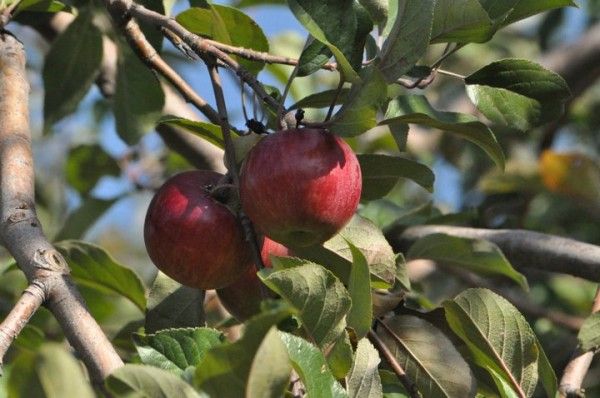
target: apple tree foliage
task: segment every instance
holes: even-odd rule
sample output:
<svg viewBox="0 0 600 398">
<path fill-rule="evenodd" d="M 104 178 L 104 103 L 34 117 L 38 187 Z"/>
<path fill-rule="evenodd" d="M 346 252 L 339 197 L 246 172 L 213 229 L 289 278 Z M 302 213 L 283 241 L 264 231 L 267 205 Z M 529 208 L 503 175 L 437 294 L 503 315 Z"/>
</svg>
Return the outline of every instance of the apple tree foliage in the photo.
<svg viewBox="0 0 600 398">
<path fill-rule="evenodd" d="M 152 268 L 139 252 L 115 258 L 107 253 L 129 242 L 87 243 L 91 226 L 117 203 L 156 187 L 166 176 L 191 167 L 180 155 L 146 145 L 143 138 L 155 126 L 167 125 L 179 127 L 222 149 L 225 142 L 219 125 L 162 114 L 166 97 L 157 75 L 150 71 L 127 45 L 100 2 L 23 0 L 16 8 L 15 23 L 34 26 L 57 11 L 72 13 L 76 18 L 53 42 L 37 63 L 43 86 L 43 131 L 54 137 L 87 108 L 92 128 L 71 139 L 60 179 L 42 171 L 38 191 L 41 213 L 90 308 L 127 364 L 108 377 L 104 387 L 113 397 L 275 397 L 301 395 L 313 397 L 411 397 L 390 363 L 397 362 L 423 397 L 554 397 L 564 355 L 553 361 L 557 341 L 574 338 L 558 328 L 526 318 L 506 297 L 483 288 L 467 288 L 454 275 L 476 275 L 521 295 L 530 288 L 538 302 L 562 301 L 564 310 L 582 314 L 588 288 L 563 279 L 539 280 L 516 270 L 498 247 L 491 242 L 436 234 L 418 240 L 404 253 L 392 247 L 386 238 L 391 227 L 439 223 L 454 225 L 517 227 L 498 206 L 512 203 L 510 194 L 526 192 L 528 201 L 544 190 L 590 202 L 599 199 L 598 167 L 577 157 L 545 157 L 541 177 L 508 168 L 507 155 L 543 126 L 559 119 L 571 92 L 562 77 L 530 59 L 527 38 L 517 38 L 510 25 L 537 14 L 556 16 L 575 3 L 569 0 L 436 0 L 298 0 L 278 1 L 243 0 L 225 5 L 201 0 L 179 1 L 142 0 L 140 4 L 174 19 L 189 31 L 225 44 L 299 59 L 296 68 L 235 57 L 257 79 L 276 101 L 294 70 L 286 111 L 306 110 L 306 121 L 323 122 L 330 107 L 329 129 L 347 140 L 357 152 L 363 175 L 360 211 L 338 234 L 321 245 L 297 250 L 294 257 L 273 257 L 274 268 L 259 271 L 260 280 L 280 298 L 263 303 L 262 311 L 239 327 L 236 320 L 223 315 L 201 291 L 181 285 L 152 270 L 139 273 L 141 268 Z M 76 359 L 64 348 L 62 335 L 47 311 L 36 315 L 16 341 L 2 380 L 7 396 L 90 397 L 96 395 Z M 479 210 L 445 214 L 431 202 L 431 191 L 444 188 L 444 181 L 436 181 L 432 154 L 409 147 L 406 139 L 413 130 L 428 138 L 437 131 L 443 157 L 465 171 L 465 184 L 487 194 L 495 203 L 481 201 Z M 291 34 L 269 37 L 251 16 L 262 6 L 287 8 L 305 30 L 303 40 Z M 113 97 L 89 100 L 103 60 L 103 43 L 108 38 L 119 45 Z M 189 73 L 191 62 L 169 45 L 155 27 L 145 23 L 143 30 L 156 49 L 191 81 L 206 71 L 198 65 Z M 14 302 L 26 282 L 8 260 L 1 273 L 2 302 Z M 408 276 L 406 262 L 425 259 L 437 262 L 447 271 L 430 278 Z M 600 345 L 597 315 L 587 319 L 579 335 L 582 346 L 591 349 Z M 276 126 L 276 115 L 246 91 L 246 107 L 257 109 L 268 129 Z M 458 90 L 463 90 L 478 112 L 464 113 L 445 107 Z M 260 136 L 253 134 L 233 137 L 239 162 Z M 97 186 L 124 175 L 129 185 L 106 197 Z M 80 205 L 65 216 L 64 181 Z M 542 225 L 538 214 L 536 228 L 558 232 L 559 218 Z M 120 138 L 102 142 L 96 130 L 114 130 Z M 240 90 L 228 90 L 228 104 L 240 104 Z M 580 176 L 568 166 L 574 163 L 586 166 Z M 196 88 L 201 95 L 212 98 L 208 85 Z M 465 76 L 445 77 L 445 66 Z M 565 205 L 557 196 L 547 206 Z M 333 62 L 337 71 L 322 70 Z M 116 142 L 127 150 L 110 148 Z"/>
</svg>

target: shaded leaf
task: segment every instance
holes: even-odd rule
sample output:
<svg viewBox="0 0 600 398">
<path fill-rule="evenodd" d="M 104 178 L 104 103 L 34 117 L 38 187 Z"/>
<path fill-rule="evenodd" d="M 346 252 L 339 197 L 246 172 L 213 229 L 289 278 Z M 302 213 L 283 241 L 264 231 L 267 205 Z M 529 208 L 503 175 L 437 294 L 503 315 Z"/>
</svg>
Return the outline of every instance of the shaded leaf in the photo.
<svg viewBox="0 0 600 398">
<path fill-rule="evenodd" d="M 345 332 L 341 335 L 340 335 L 327 355 L 327 362 L 332 373 L 335 378 L 340 379 L 344 379 L 352 366 L 354 353 L 349 337 L 348 332 Z"/>
<path fill-rule="evenodd" d="M 286 333 L 280 332 L 281 339 L 286 347 L 290 359 L 295 370 L 300 377 L 304 385 L 309 396 L 316 396 L 326 398 L 337 398 L 348 397 L 346 392 L 337 381 L 332 374 L 329 369 L 322 352 L 318 348 L 302 338 Z"/>
<path fill-rule="evenodd" d="M 47 127 L 74 111 L 92 85 L 100 65 L 102 57 L 102 36 L 100 31 L 92 22 L 93 16 L 91 12 L 82 12 L 54 42 L 45 60 L 42 75 L 44 82 L 44 120 Z"/>
<path fill-rule="evenodd" d="M 91 398 L 95 397 L 94 392 L 86 378 L 80 363 L 66 349 L 63 345 L 57 343 L 43 344 L 37 353 L 35 361 L 35 372 L 44 391 L 44 396 L 50 398 L 78 397 L 79 398 Z"/>
<path fill-rule="evenodd" d="M 350 309 L 351 303 L 350 296 L 342 283 L 332 273 L 321 266 L 311 262 L 302 260 L 299 265 L 289 268 L 277 269 L 283 259 L 275 257 L 272 259 L 275 270 L 262 269 L 258 274 L 264 283 L 298 311 L 298 315 L 307 333 L 319 347 L 325 347 L 337 339 L 343 332 L 346 325 L 345 318 Z"/>
<path fill-rule="evenodd" d="M 432 193 L 435 176 L 432 171 L 426 166 L 412 160 L 399 157 L 377 154 L 361 154 L 357 156 L 361 167 L 362 177 L 362 182 L 361 201 L 368 201 L 381 198 L 391 191 L 398 181 L 399 178 L 406 178 L 415 182 Z"/>
<path fill-rule="evenodd" d="M 353 5 L 353 0 L 344 0 L 340 1 L 332 0 L 288 0 L 288 5 L 293 14 L 308 31 L 311 35 L 321 42 L 326 44 L 335 57 L 338 64 L 339 71 L 343 74 L 344 80 L 353 82 L 359 79 L 349 60 L 356 34 L 357 28 L 356 17 Z M 343 29 L 338 21 L 345 21 L 345 25 Z"/>
<path fill-rule="evenodd" d="M 71 270 L 71 274 L 74 280 L 78 284 L 90 287 L 101 292 L 115 293 L 127 298 L 143 312 L 146 308 L 145 290 L 138 276 L 130 269 L 119 264 L 105 251 L 100 247 L 86 242 L 73 240 L 66 240 L 55 244 L 56 248 L 65 258 Z"/>
<path fill-rule="evenodd" d="M 427 259 L 444 263 L 481 274 L 495 276 L 506 276 L 520 285 L 524 290 L 528 289 L 527 279 L 524 275 L 515 270 L 497 245 L 489 241 L 456 237 L 444 234 L 431 234 L 420 239 L 411 246 L 407 254 L 408 259 Z"/>
<path fill-rule="evenodd" d="M 380 362 L 379 354 L 367 338 L 362 338 L 358 343 L 355 355 L 355 360 L 352 368 L 346 380 L 349 397 L 364 398 L 362 397 L 373 398 L 378 398 L 382 396 L 382 389 L 381 380 L 378 371 L 378 365 Z"/>
<path fill-rule="evenodd" d="M 121 173 L 121 169 L 115 160 L 111 157 L 97 144 L 91 145 L 80 145 L 70 150 L 65 166 L 65 175 L 68 183 L 80 193 L 85 194 L 92 190 L 102 176 L 107 175 L 117 176 Z"/>
<path fill-rule="evenodd" d="M 382 369 L 379 372 L 382 385 L 383 398 L 409 398 L 409 395 L 403 385 L 398 378 L 396 374 L 390 371 Z"/>
<path fill-rule="evenodd" d="M 137 351 L 141 360 L 144 364 L 153 366 L 170 371 L 176 374 L 180 375 L 190 366 L 194 367 L 203 359 L 206 353 L 211 348 L 223 344 L 225 338 L 223 334 L 215 329 L 205 328 L 186 328 L 184 329 L 169 329 L 160 331 L 155 334 L 134 334 L 133 337 Z"/>
<path fill-rule="evenodd" d="M 396 15 L 394 23 L 382 47 L 377 66 L 384 76 L 387 83 L 392 83 L 409 71 L 424 54 L 428 47 L 432 26 L 435 1 L 431 0 L 413 0 L 401 1 L 395 0 Z"/>
<path fill-rule="evenodd" d="M 513 127 L 522 130 L 526 130 L 559 118 L 563 111 L 564 103 L 570 96 L 570 91 L 564 79 L 558 75 L 529 60 L 519 59 L 505 59 L 487 65 L 464 79 L 469 97 L 477 107 L 487 118 L 496 123 Z"/>
<path fill-rule="evenodd" d="M 354 136 L 359 135 L 376 126 L 377 122 L 376 118 L 378 110 L 386 95 L 386 85 L 380 72 L 374 67 L 367 67 L 361 71 L 361 80 L 353 84 L 348 95 L 347 99 L 332 120 L 331 130 L 337 134 L 343 136 Z"/>
<path fill-rule="evenodd" d="M 432 107 L 424 96 L 416 95 L 403 95 L 391 101 L 386 112 L 385 120 L 379 123 L 388 125 L 401 122 L 404 123 L 412 123 L 435 128 L 451 133 L 468 140 L 476 144 L 487 153 L 490 157 L 500 168 L 504 168 L 504 155 L 500 146 L 491 130 L 484 124 L 471 115 L 449 112 L 441 112 L 436 110 Z"/>
<path fill-rule="evenodd" d="M 106 388 L 114 397 L 131 397 L 182 398 L 196 398 L 205 396 L 197 392 L 187 383 L 177 376 L 172 374 L 167 371 L 150 366 L 131 364 L 126 364 L 113 372 L 105 381 Z"/>
<path fill-rule="evenodd" d="M 585 352 L 590 351 L 594 351 L 600 348 L 600 313 L 596 313 L 591 315 L 586 319 L 581 328 L 579 332 L 577 337 L 580 349 Z"/>
<path fill-rule="evenodd" d="M 449 300 L 443 303 L 447 321 L 452 330 L 466 343 L 473 361 L 489 373 L 501 393 L 522 396 L 532 396 L 538 382 L 538 361 L 540 348 L 537 344 L 537 340 L 528 323 L 515 307 L 502 297 L 486 289 L 468 289 L 460 294 L 453 300 Z"/>
<path fill-rule="evenodd" d="M 156 124 L 165 124 L 180 127 L 204 139 L 222 149 L 224 149 L 224 140 L 220 126 L 206 122 L 195 121 L 171 115 L 166 115 L 157 120 Z"/>
<path fill-rule="evenodd" d="M 297 75 L 299 77 L 307 76 L 321 69 L 321 68 L 333 55 L 327 46 L 321 42 L 313 39 L 303 50 L 298 60 Z"/>
<path fill-rule="evenodd" d="M 161 272 L 159 272 L 149 293 L 147 310 L 145 322 L 145 329 L 147 333 L 153 333 L 159 330 L 170 328 L 191 328 L 204 325 L 204 313 L 203 309 L 204 297 L 204 291 L 181 285 L 165 275 Z"/>
<path fill-rule="evenodd" d="M 209 350 L 196 369 L 194 380 L 195 385 L 205 391 L 211 396 L 218 397 L 241 397 L 246 396 L 248 381 L 254 365 L 255 357 L 267 335 L 274 329 L 274 325 L 291 315 L 289 307 L 279 307 L 260 314 L 250 319 L 246 324 L 244 335 L 236 342 L 215 347 Z M 277 370 L 270 365 L 281 365 L 277 362 L 271 363 L 263 360 L 260 364 L 277 375 Z"/>
<path fill-rule="evenodd" d="M 343 104 L 347 99 L 350 92 L 350 88 L 342 88 L 341 90 L 333 89 L 311 94 L 303 98 L 299 101 L 291 106 L 289 109 L 292 110 L 300 108 L 324 108 L 329 107 L 335 98 L 335 105 Z"/>
<path fill-rule="evenodd" d="M 425 397 L 444 397 L 461 398 L 475 396 L 476 383 L 468 365 L 449 339 L 441 331 L 425 320 L 410 315 L 400 315 L 384 320 L 385 326 L 378 326 L 377 333 L 385 344 L 392 352 L 398 362 L 406 372 L 408 376 L 417 386 L 420 393 Z"/>
<path fill-rule="evenodd" d="M 577 4 L 571 0 L 546 0 L 542 2 L 535 0 L 521 0 L 516 3 L 514 8 L 512 11 L 502 23 L 503 26 L 513 23 L 539 13 L 549 10 L 568 6 L 577 7 Z"/>
<path fill-rule="evenodd" d="M 448 42 L 466 43 L 471 42 L 484 42 L 490 39 L 493 35 L 492 22 L 479 0 L 437 0 L 435 6 L 433 24 L 431 34 L 431 43 Z"/>
<path fill-rule="evenodd" d="M 353 329 L 358 339 L 360 339 L 366 336 L 371 327 L 373 314 L 371 295 L 369 266 L 365 257 L 359 249 L 350 242 L 347 243 L 352 254 L 352 265 L 348 287 L 348 291 L 352 301 L 352 305 L 350 311 L 347 316 L 348 327 Z"/>
<path fill-rule="evenodd" d="M 177 15 L 176 20 L 191 32 L 220 42 L 238 47 L 248 48 L 262 52 L 269 52 L 269 45 L 267 39 L 259 25 L 247 15 L 238 9 L 222 5 L 215 4 L 211 4 L 205 8 L 193 7 Z M 246 60 L 238 57 L 234 57 L 239 63 L 252 73 L 256 74 L 263 68 L 264 64 L 260 62 Z"/>
<path fill-rule="evenodd" d="M 85 198 L 81 206 L 71 213 L 67 218 L 63 226 L 54 239 L 58 241 L 69 239 L 80 239 L 92 224 L 115 203 L 116 199 L 106 200 L 97 199 L 92 197 Z"/>
<path fill-rule="evenodd" d="M 160 117 L 165 101 L 165 97 L 159 82 L 154 74 L 128 48 L 122 47 L 118 63 L 117 76 L 117 84 L 113 101 L 113 108 L 116 124 L 117 133 L 128 145 L 136 144 L 143 135 L 154 127 L 156 120 Z"/>
<path fill-rule="evenodd" d="M 248 378 L 246 397 L 277 398 L 284 396 L 284 392 L 290 381 L 290 376 L 292 368 L 287 352 L 287 348 L 284 344 L 276 327 L 272 327 L 264 338 L 256 353 Z"/>
</svg>

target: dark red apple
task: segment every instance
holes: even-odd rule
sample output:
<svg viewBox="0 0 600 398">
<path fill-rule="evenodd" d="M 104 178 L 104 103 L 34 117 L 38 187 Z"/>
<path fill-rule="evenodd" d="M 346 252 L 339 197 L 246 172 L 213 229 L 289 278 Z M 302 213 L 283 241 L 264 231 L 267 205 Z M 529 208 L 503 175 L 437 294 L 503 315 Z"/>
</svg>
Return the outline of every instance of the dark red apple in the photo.
<svg viewBox="0 0 600 398">
<path fill-rule="evenodd" d="M 256 274 L 257 270 L 254 266 L 247 270 L 237 281 L 226 287 L 216 291 L 222 304 L 235 318 L 242 322 L 254 315 L 260 312 L 260 304 L 264 294 L 269 296 L 270 290 L 264 286 Z M 272 266 L 270 255 L 281 256 L 287 256 L 291 255 L 290 249 L 270 239 L 265 237 L 261 249 L 261 257 L 265 267 L 271 268 Z"/>
<path fill-rule="evenodd" d="M 158 191 L 151 202 L 145 219 L 144 236 L 147 251 L 151 259 L 160 270 L 178 282 L 188 286 L 204 289 L 222 288 L 232 283 L 251 268 L 252 264 L 250 247 L 246 242 L 241 224 L 230 210 L 211 196 L 206 187 L 216 185 L 222 176 L 216 172 L 198 170 L 181 173 L 169 179 Z"/>
<path fill-rule="evenodd" d="M 339 137 L 325 130 L 315 129 L 291 129 L 272 134 L 264 138 L 252 148 L 242 168 L 240 184 L 240 195 L 243 208 L 258 230 L 274 240 L 291 247 L 298 246 L 308 246 L 324 242 L 340 230 L 350 219 L 355 212 L 360 199 L 362 182 L 359 162 L 350 147 Z"/>
</svg>

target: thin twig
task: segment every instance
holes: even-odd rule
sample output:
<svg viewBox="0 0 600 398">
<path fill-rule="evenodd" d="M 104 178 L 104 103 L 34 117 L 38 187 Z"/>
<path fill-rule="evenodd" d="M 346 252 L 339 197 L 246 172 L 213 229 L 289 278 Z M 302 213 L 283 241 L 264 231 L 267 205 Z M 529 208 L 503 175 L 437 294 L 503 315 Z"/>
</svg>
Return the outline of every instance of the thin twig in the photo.
<svg viewBox="0 0 600 398">
<path fill-rule="evenodd" d="M 123 28 L 126 39 L 136 54 L 145 64 L 165 78 L 187 101 L 191 103 L 208 118 L 208 120 L 215 124 L 219 123 L 219 116 L 216 110 L 205 100 L 195 92 L 193 88 L 172 68 L 163 59 L 149 42 L 135 20 L 128 19 Z"/>
<path fill-rule="evenodd" d="M 454 72 L 442 69 L 437 69 L 437 73 L 452 77 L 465 81 L 465 76 Z"/>
<path fill-rule="evenodd" d="M 8 315 L 0 325 L 0 366 L 2 365 L 4 356 L 12 343 L 26 325 L 32 316 L 43 303 L 45 299 L 45 293 L 43 290 L 43 285 L 39 284 L 34 281 L 24 291 L 22 295 Z"/>
<path fill-rule="evenodd" d="M 369 330 L 368 335 L 369 339 L 380 353 L 386 360 L 405 388 L 411 398 L 420 398 L 421 396 L 416 385 L 407 375 L 390 350 L 380 338 L 373 330 Z M 377 321 L 377 323 L 383 326 L 387 332 L 393 334 L 393 332 L 383 322 Z"/>
<path fill-rule="evenodd" d="M 228 117 L 227 109 L 220 78 L 215 60 L 206 57 L 202 57 L 208 68 L 211 81 L 219 114 L 221 129 L 224 137 L 226 162 L 228 165 L 229 174 L 231 175 L 234 185 L 239 188 L 240 181 L 233 142 L 227 123 Z M 244 229 L 247 242 L 250 244 L 254 262 L 259 270 L 264 267 L 261 256 L 261 252 L 253 225 L 243 211 L 239 211 L 239 215 L 240 221 Z"/>
<path fill-rule="evenodd" d="M 559 391 L 561 398 L 584 397 L 584 393 L 582 389 L 582 384 L 591 365 L 594 355 L 593 351 L 582 352 L 577 349 L 572 358 L 566 367 L 560 382 Z M 600 312 L 600 285 L 597 290 L 591 312 L 592 314 Z"/>
<path fill-rule="evenodd" d="M 190 32 L 181 25 L 176 20 L 167 17 L 157 12 L 148 9 L 130 0 L 104 0 L 107 7 L 112 15 L 130 15 L 137 19 L 162 28 L 168 29 L 178 36 L 197 54 L 202 58 L 209 55 L 228 66 L 238 77 L 246 82 L 257 94 L 261 100 L 275 112 L 278 110 L 278 102 L 266 92 L 255 76 L 243 67 L 234 59 L 221 49 L 213 45 L 214 41 L 210 41 Z"/>
</svg>

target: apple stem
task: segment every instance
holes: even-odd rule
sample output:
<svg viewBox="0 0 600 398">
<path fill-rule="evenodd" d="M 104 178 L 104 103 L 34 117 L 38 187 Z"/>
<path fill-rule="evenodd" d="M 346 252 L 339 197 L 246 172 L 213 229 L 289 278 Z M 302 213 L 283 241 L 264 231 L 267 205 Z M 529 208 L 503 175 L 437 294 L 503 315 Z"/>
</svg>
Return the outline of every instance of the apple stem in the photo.
<svg viewBox="0 0 600 398">
<path fill-rule="evenodd" d="M 231 178 L 236 189 L 239 189 L 239 176 L 235 154 L 234 146 L 229 127 L 227 109 L 225 99 L 216 61 L 214 57 L 210 58 L 204 55 L 203 60 L 208 68 L 217 106 L 219 116 L 219 120 L 225 146 L 225 161 L 229 172 L 227 173 Z M 260 269 L 264 268 L 261 256 L 256 234 L 250 219 L 240 209 L 238 216 L 243 227 L 246 239 L 250 246 L 256 266 Z"/>
</svg>

